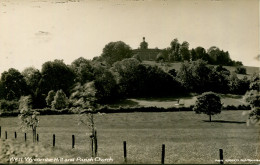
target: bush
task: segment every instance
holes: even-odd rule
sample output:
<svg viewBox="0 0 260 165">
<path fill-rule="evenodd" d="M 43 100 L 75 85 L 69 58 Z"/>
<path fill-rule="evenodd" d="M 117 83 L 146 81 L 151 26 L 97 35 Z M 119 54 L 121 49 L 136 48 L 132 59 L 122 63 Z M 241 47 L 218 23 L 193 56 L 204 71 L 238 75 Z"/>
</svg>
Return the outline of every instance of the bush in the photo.
<svg viewBox="0 0 260 165">
<path fill-rule="evenodd" d="M 55 92 L 52 90 L 48 92 L 48 95 L 45 100 L 46 100 L 47 105 L 50 106 L 51 106 L 52 102 L 53 101 L 55 96 Z"/>
<path fill-rule="evenodd" d="M 6 100 L 0 100 L 0 110 L 4 112 L 10 112 L 18 109 L 19 105 L 18 101 L 13 101 L 15 100 L 10 101 Z"/>
<path fill-rule="evenodd" d="M 51 104 L 52 108 L 52 109 L 56 109 L 60 110 L 67 107 L 68 105 L 68 98 L 67 98 L 65 93 L 61 90 L 59 90 L 56 92 L 56 96 L 55 94 L 54 99 Z"/>
<path fill-rule="evenodd" d="M 237 67 L 236 68 L 235 73 L 240 74 L 246 74 L 246 68 L 239 66 Z"/>
<path fill-rule="evenodd" d="M 237 105 L 239 106 L 231 105 L 226 105 L 228 106 L 223 106 L 222 109 L 225 110 L 250 110 L 251 109 L 250 105 Z"/>
</svg>

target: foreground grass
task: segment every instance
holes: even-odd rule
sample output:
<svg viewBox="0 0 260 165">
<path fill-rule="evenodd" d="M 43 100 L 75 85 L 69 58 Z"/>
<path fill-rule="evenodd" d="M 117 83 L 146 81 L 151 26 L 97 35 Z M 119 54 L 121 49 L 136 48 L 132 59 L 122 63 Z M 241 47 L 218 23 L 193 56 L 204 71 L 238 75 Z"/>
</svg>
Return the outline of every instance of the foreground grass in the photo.
<svg viewBox="0 0 260 165">
<path fill-rule="evenodd" d="M 260 159 L 259 152 L 260 151 L 259 130 L 259 126 L 247 126 L 245 122 L 246 118 L 241 111 L 223 111 L 221 114 L 213 117 L 213 122 L 207 122 L 208 117 L 204 115 L 195 115 L 194 112 L 175 112 L 153 113 L 125 113 L 100 115 L 96 116 L 96 123 L 98 134 L 98 141 L 99 147 L 98 152 L 98 156 L 102 158 L 112 158 L 114 163 L 123 163 L 123 141 L 127 141 L 127 145 L 128 163 L 160 163 L 161 155 L 161 145 L 166 144 L 166 152 L 165 163 L 217 163 L 215 160 L 219 158 L 218 151 L 221 147 L 224 151 L 224 159 Z M 91 157 L 89 136 L 87 127 L 83 125 L 78 125 L 78 115 L 61 115 L 57 116 L 40 116 L 40 125 L 37 132 L 40 136 L 40 144 L 48 148 L 52 148 L 52 134 L 56 134 L 56 146 L 54 150 L 62 151 L 61 157 L 67 157 L 76 158 L 78 157 L 87 158 Z M 2 140 L 4 131 L 8 131 L 8 139 L 14 139 L 13 131 L 17 131 L 18 138 L 15 140 L 19 143 L 24 143 L 24 138 L 18 124 L 18 118 L 0 118 L 0 126 L 2 126 Z M 76 138 L 76 144 L 74 149 L 71 149 L 71 137 L 73 133 Z M 238 163 L 242 164 L 249 163 L 259 163 L 257 162 L 245 162 L 239 161 L 231 163 Z M 28 141 L 32 139 L 29 131 Z M 69 162 L 72 163 L 82 163 L 80 162 Z"/>
</svg>

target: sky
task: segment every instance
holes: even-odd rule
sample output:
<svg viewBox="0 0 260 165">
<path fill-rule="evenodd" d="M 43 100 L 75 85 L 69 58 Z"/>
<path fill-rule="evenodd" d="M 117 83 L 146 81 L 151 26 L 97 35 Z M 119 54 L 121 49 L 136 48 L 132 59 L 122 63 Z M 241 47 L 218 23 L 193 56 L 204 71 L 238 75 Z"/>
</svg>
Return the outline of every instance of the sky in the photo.
<svg viewBox="0 0 260 165">
<path fill-rule="evenodd" d="M 41 0 L 0 0 L 0 73 L 6 71 L 10 68 L 15 68 L 21 71 L 27 67 L 33 66 L 40 70 L 43 63 L 49 61 L 56 59 L 63 59 L 66 64 L 70 64 L 76 59 L 80 57 L 91 59 L 96 56 L 100 56 L 105 45 L 113 41 L 123 41 L 133 49 L 138 48 L 143 36 L 145 37 L 149 48 L 165 48 L 170 46 L 170 42 L 176 37 L 181 42 L 188 41 L 191 49 L 200 46 L 204 47 L 206 50 L 212 46 L 216 46 L 230 53 L 231 59 L 241 61 L 247 66 L 260 66 L 260 62 L 257 57 L 259 54 L 259 0 L 146 0 Z"/>
</svg>

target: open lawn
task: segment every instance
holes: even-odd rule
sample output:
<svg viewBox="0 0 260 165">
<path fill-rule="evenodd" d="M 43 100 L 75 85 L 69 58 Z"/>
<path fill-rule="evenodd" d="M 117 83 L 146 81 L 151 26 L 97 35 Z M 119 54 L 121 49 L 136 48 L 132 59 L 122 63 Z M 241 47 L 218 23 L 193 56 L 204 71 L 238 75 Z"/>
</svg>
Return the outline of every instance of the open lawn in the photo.
<svg viewBox="0 0 260 165">
<path fill-rule="evenodd" d="M 195 105 L 196 100 L 196 96 L 192 96 L 188 97 L 168 97 L 162 98 L 164 97 L 152 98 L 135 98 L 123 100 L 121 100 L 117 103 L 112 104 L 109 106 L 116 106 L 114 107 L 123 106 L 135 106 L 154 107 L 164 107 L 162 108 L 176 107 L 178 103 L 178 99 L 179 100 L 179 104 L 183 104 L 183 106 L 188 107 L 192 105 Z M 221 103 L 222 101 L 223 106 L 232 105 L 236 106 L 243 105 L 249 105 L 243 99 L 243 95 L 234 95 L 224 94 L 220 94 L 221 98 Z"/>
<path fill-rule="evenodd" d="M 219 163 L 214 160 L 219 159 L 219 149 L 224 149 L 224 159 L 260 159 L 260 151 L 259 126 L 246 126 L 246 116 L 242 116 L 242 111 L 224 111 L 219 115 L 213 116 L 213 122 L 207 122 L 209 116 L 203 115 L 197 115 L 192 112 L 174 112 L 152 113 L 124 113 L 96 115 L 96 123 L 99 147 L 98 152 L 98 156 L 102 158 L 112 158 L 114 163 L 123 163 L 123 141 L 127 141 L 127 147 L 128 163 L 155 163 L 159 164 L 161 160 L 161 148 L 164 143 L 166 147 L 165 158 L 165 163 Z M 78 115 L 54 115 L 52 116 L 40 116 L 40 125 L 38 128 L 40 143 L 45 146 L 51 148 L 52 146 L 52 134 L 56 134 L 56 146 L 54 150 L 60 150 L 63 152 L 61 156 L 66 155 L 71 158 L 83 157 L 82 158 L 91 157 L 89 136 L 87 127 L 83 125 L 78 125 Z M 24 139 L 23 134 L 19 128 L 18 117 L 0 118 L 0 125 L 2 128 L 2 138 L 4 138 L 4 131 L 8 131 L 8 138 L 14 139 L 14 131 L 17 131 L 17 141 L 24 144 Z M 71 137 L 73 133 L 75 135 L 76 143 L 75 148 L 71 150 Z M 232 163 L 238 163 L 242 164 L 249 163 L 260 163 L 256 162 L 241 161 L 231 162 L 226 161 L 225 164 Z M 28 142 L 32 141 L 30 132 L 28 132 Z M 80 162 L 69 162 L 72 163 L 82 163 Z"/>
</svg>

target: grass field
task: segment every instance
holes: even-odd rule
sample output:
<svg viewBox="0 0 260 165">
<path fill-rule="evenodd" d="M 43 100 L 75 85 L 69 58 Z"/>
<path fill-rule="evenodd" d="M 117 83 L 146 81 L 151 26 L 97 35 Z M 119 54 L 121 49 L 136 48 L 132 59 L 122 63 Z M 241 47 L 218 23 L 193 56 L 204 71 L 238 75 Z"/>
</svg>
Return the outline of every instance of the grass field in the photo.
<svg viewBox="0 0 260 165">
<path fill-rule="evenodd" d="M 140 106 L 149 107 L 153 106 L 167 108 L 172 107 L 176 107 L 177 102 L 179 99 L 179 103 L 186 107 L 188 107 L 192 105 L 195 105 L 196 100 L 196 96 L 192 96 L 188 97 L 170 97 L 146 98 L 135 98 L 123 100 L 121 100 L 117 103 L 111 104 L 110 106 L 118 107 L 119 106 Z M 243 98 L 243 95 L 234 95 L 224 94 L 220 94 L 221 98 L 221 103 L 222 101 L 223 106 L 232 105 L 236 106 L 243 105 L 247 105 L 249 104 L 245 102 Z"/>
<path fill-rule="evenodd" d="M 153 113 L 125 113 L 98 115 L 96 117 L 96 123 L 99 147 L 98 152 L 98 156 L 102 158 L 112 158 L 114 163 L 123 163 L 123 141 L 127 141 L 127 147 L 128 163 L 155 163 L 159 164 L 161 160 L 161 148 L 162 144 L 166 144 L 165 163 L 219 163 L 214 160 L 219 158 L 219 150 L 221 147 L 224 151 L 224 159 L 260 159 L 260 150 L 259 127 L 251 125 L 247 126 L 245 122 L 247 117 L 242 115 L 242 111 L 224 111 L 219 115 L 213 117 L 213 122 L 207 122 L 209 116 L 203 115 L 195 115 L 194 112 L 175 112 Z M 91 157 L 90 148 L 90 142 L 87 136 L 88 129 L 83 125 L 78 125 L 77 121 L 79 117 L 76 115 L 62 115 L 54 116 L 40 116 L 40 125 L 38 128 L 38 133 L 40 137 L 40 143 L 45 146 L 51 148 L 52 146 L 52 134 L 56 133 L 56 145 L 55 150 L 61 150 L 64 155 L 69 155 L 70 158 L 83 157 L 81 158 Z M 8 131 L 8 138 L 14 139 L 14 131 L 17 131 L 17 137 L 16 141 L 23 143 L 24 139 L 23 134 L 19 128 L 17 117 L 0 118 L 0 125 L 2 128 L 2 139 L 4 131 Z M 71 149 L 71 137 L 74 133 L 76 140 L 75 149 Z M 225 164 L 232 163 L 238 163 L 242 164 L 249 163 L 258 163 L 256 162 L 245 162 L 240 161 L 236 162 L 225 162 Z M 28 141 L 31 140 L 31 134 L 28 132 Z M 72 163 L 81 163 L 79 162 L 69 162 Z"/>
</svg>

